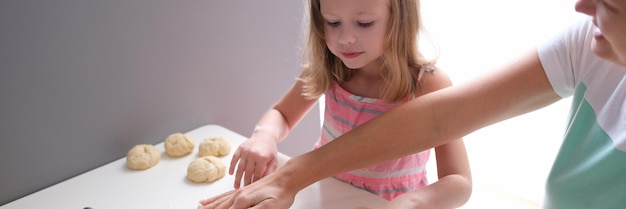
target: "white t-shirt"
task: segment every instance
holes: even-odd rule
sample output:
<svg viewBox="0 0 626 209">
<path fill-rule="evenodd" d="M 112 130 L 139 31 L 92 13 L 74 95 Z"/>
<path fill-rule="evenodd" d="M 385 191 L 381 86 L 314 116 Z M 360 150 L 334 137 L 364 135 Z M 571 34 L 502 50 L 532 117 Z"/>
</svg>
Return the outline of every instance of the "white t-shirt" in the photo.
<svg viewBox="0 0 626 209">
<path fill-rule="evenodd" d="M 547 180 L 546 195 L 542 207 L 548 209 L 607 209 L 626 208 L 626 67 L 620 66 L 599 58 L 590 50 L 594 27 L 590 18 L 573 25 L 554 38 L 538 47 L 539 58 L 554 89 L 560 96 L 565 97 L 573 96 L 572 105 L 565 135 L 562 144 Z"/>
</svg>

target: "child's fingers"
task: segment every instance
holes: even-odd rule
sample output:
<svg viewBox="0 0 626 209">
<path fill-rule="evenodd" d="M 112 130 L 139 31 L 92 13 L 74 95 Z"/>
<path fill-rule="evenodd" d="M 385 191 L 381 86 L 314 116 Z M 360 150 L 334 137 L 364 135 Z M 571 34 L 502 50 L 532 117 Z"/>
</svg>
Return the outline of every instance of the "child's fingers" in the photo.
<svg viewBox="0 0 626 209">
<path fill-rule="evenodd" d="M 265 173 L 268 167 L 267 165 L 263 166 L 260 166 L 255 169 L 254 174 L 251 180 L 251 183 L 256 181 L 264 177 L 264 173 Z"/>
<path fill-rule="evenodd" d="M 235 186 L 234 184 L 235 189 L 239 189 L 241 185 L 242 176 L 246 167 L 248 163 L 248 161 L 247 161 L 242 158 L 241 158 L 237 167 L 237 170 L 235 174 Z"/>
<path fill-rule="evenodd" d="M 244 186 L 249 185 L 252 181 L 254 176 L 254 172 L 256 168 L 256 163 L 253 161 L 248 161 L 246 165 L 246 170 L 244 176 Z"/>
<path fill-rule="evenodd" d="M 229 169 L 229 175 L 233 175 L 234 171 L 235 168 L 237 164 L 240 160 L 240 153 L 238 148 L 235 153 L 234 153 L 232 158 L 231 161 Z"/>
</svg>

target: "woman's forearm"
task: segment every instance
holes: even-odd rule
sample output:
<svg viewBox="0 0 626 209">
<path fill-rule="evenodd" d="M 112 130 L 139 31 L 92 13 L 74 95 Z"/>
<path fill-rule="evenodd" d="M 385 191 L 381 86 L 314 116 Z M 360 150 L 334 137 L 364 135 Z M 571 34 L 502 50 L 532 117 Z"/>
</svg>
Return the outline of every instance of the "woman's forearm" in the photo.
<svg viewBox="0 0 626 209">
<path fill-rule="evenodd" d="M 424 188 L 406 193 L 396 198 L 402 198 L 401 205 L 409 204 L 407 208 L 432 209 L 449 209 L 461 207 L 463 205 L 469 200 L 472 192 L 472 183 L 470 177 L 459 175 L 449 175 L 444 177 Z"/>
<path fill-rule="evenodd" d="M 560 99 L 554 92 L 540 64 L 535 50 L 517 61 L 506 66 L 501 70 L 467 84 L 454 86 L 419 97 L 384 114 L 377 117 L 328 143 L 318 149 L 292 159 L 287 168 L 289 172 L 299 175 L 293 177 L 299 181 L 292 181 L 294 188 L 299 188 L 335 174 L 368 166 L 435 147 L 459 138 L 488 125 L 543 107 Z"/>
</svg>

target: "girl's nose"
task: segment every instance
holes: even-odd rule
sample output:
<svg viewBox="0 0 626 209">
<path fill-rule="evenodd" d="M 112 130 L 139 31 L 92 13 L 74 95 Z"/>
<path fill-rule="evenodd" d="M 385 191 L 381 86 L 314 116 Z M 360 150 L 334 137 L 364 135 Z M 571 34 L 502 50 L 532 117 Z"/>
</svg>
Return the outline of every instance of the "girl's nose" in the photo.
<svg viewBox="0 0 626 209">
<path fill-rule="evenodd" d="M 355 43 L 356 41 L 356 37 L 352 32 L 350 29 L 344 29 L 342 30 L 341 30 L 339 38 L 339 43 L 343 45 L 351 45 Z"/>
<path fill-rule="evenodd" d="M 590 16 L 594 16 L 596 11 L 596 4 L 594 0 L 578 0 L 575 5 L 575 9 L 577 12 L 585 14 Z"/>
</svg>

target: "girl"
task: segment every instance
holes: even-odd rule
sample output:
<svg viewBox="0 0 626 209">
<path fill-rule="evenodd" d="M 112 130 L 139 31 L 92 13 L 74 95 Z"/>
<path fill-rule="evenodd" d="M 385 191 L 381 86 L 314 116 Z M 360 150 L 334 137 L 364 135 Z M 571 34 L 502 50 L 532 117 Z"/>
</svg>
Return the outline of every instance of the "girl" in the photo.
<svg viewBox="0 0 626 209">
<path fill-rule="evenodd" d="M 277 166 L 277 151 L 276 146 L 313 106 L 321 95 L 325 96 L 325 112 L 322 133 L 314 148 L 322 147 L 343 134 L 375 117 L 419 96 L 450 86 L 451 82 L 448 76 L 425 59 L 418 50 L 418 33 L 420 29 L 419 5 L 417 0 L 309 0 L 310 24 L 306 53 L 308 62 L 297 81 L 275 105 L 262 116 L 250 138 L 239 146 L 232 158 L 229 174 L 235 173 L 235 188 L 239 188 L 242 178 L 244 186 L 258 180 L 275 170 Z M 414 201 L 415 206 L 444 206 L 448 208 L 461 206 L 468 200 L 471 192 L 471 176 L 463 140 L 456 140 L 435 148 L 439 181 L 428 186 L 425 168 L 430 150 L 397 158 L 365 168 L 337 174 L 336 178 L 389 200 L 406 193 L 408 199 Z M 384 139 L 392 145 L 398 138 L 391 137 Z M 212 203 L 206 208 L 217 208 Z"/>
<path fill-rule="evenodd" d="M 575 7 L 577 11 L 591 17 L 572 26 L 559 35 L 519 58 L 502 69 L 469 83 L 448 88 L 420 97 L 398 107 L 343 135 L 323 147 L 292 159 L 284 166 L 270 175 L 242 190 L 218 196 L 218 200 L 237 209 L 255 205 L 259 208 L 287 208 L 298 190 L 322 178 L 343 171 L 358 168 L 453 141 L 457 138 L 494 123 L 529 112 L 553 103 L 564 97 L 572 96 L 572 107 L 563 141 L 546 182 L 546 190 L 542 208 L 559 209 L 607 209 L 624 208 L 626 204 L 626 129 L 626 25 L 626 0 L 578 0 Z M 395 198 L 384 208 L 403 208 L 404 203 Z M 397 137 L 397 143 L 386 143 L 389 137 Z M 312 169 L 319 172 L 308 172 Z"/>
</svg>

